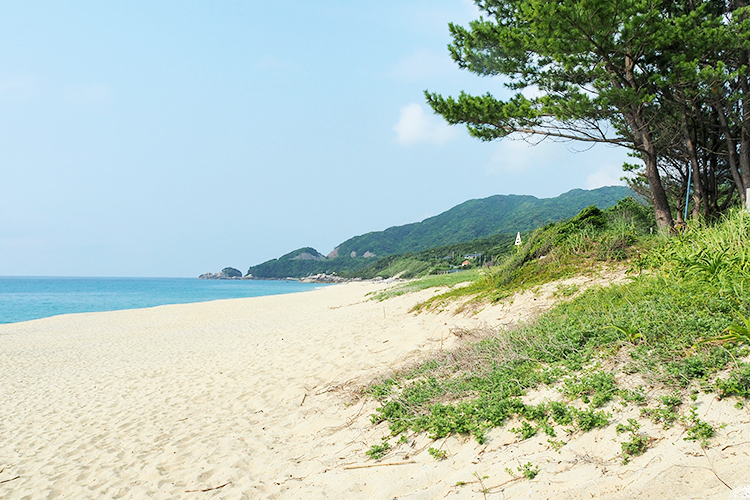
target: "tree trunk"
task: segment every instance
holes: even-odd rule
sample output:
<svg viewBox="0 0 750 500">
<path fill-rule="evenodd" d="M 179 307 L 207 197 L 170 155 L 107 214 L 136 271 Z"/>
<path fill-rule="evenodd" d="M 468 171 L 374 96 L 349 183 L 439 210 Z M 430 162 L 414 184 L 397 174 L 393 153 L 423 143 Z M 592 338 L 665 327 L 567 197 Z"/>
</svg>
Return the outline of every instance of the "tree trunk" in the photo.
<svg viewBox="0 0 750 500">
<path fill-rule="evenodd" d="M 671 211 L 665 191 L 662 184 L 657 165 L 657 157 L 655 149 L 650 137 L 647 133 L 643 146 L 643 159 L 645 166 L 645 175 L 648 181 L 657 225 L 657 228 L 662 231 L 670 231 L 673 226 L 673 221 Z"/>
<path fill-rule="evenodd" d="M 633 135 L 634 145 L 641 153 L 645 168 L 645 176 L 648 183 L 658 231 L 672 231 L 674 224 L 667 196 L 662 183 L 658 168 L 656 148 L 646 121 L 638 108 L 632 108 L 622 111 L 628 125 Z"/>
<path fill-rule="evenodd" d="M 740 172 L 745 188 L 750 188 L 750 103 L 749 99 L 750 85 L 748 85 L 748 80 L 746 76 L 740 76 L 740 86 L 742 93 L 741 118 L 740 123 L 740 129 L 741 133 L 740 138 Z M 745 64 L 747 64 L 747 58 L 745 58 Z"/>
<path fill-rule="evenodd" d="M 725 113 L 725 109 L 723 105 L 719 104 L 717 111 L 722 131 L 725 139 L 728 157 L 728 164 L 732 177 L 740 195 L 740 198 L 743 205 L 746 203 L 746 185 L 741 176 L 738 167 L 738 158 L 736 144 L 734 138 L 732 137 L 727 118 Z"/>
</svg>

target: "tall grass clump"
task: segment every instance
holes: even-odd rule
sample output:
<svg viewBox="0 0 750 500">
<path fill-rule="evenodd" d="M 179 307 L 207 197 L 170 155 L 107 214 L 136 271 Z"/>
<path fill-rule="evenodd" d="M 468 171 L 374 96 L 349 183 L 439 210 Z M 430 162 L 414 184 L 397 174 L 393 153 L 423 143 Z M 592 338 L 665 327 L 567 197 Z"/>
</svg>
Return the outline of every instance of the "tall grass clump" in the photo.
<svg viewBox="0 0 750 500">
<path fill-rule="evenodd" d="M 750 365 L 740 362 L 749 349 L 741 340 L 720 338 L 721 334 L 750 326 L 750 244 L 750 213 L 734 211 L 712 226 L 691 226 L 686 233 L 666 239 L 660 237 L 644 238 L 648 222 L 625 219 L 612 223 L 617 207 L 607 213 L 589 208 L 570 221 L 537 232 L 493 284 L 500 287 L 526 275 L 523 270 L 541 254 L 568 251 L 604 259 L 619 258 L 613 249 L 622 248 L 626 255 L 638 255 L 640 272 L 627 283 L 589 290 L 559 305 L 533 322 L 514 329 L 484 335 L 484 340 L 468 345 L 372 386 L 369 392 L 383 402 L 372 421 L 388 420 L 394 434 L 409 429 L 427 431 L 437 438 L 455 432 L 472 434 L 482 441 L 487 428 L 500 425 L 513 416 L 528 422 L 522 435 L 531 435 L 540 429 L 554 434 L 553 424 L 570 425 L 582 431 L 607 424 L 607 405 L 619 398 L 626 404 L 631 398 L 616 384 L 618 372 L 639 373 L 645 381 L 669 391 L 679 391 L 691 386 L 718 391 L 720 396 L 750 397 Z M 529 405 L 522 402 L 523 394 L 546 383 L 560 385 L 564 401 Z M 617 371 L 604 371 L 602 361 L 619 353 L 625 362 L 607 364 Z M 729 369 L 729 378 L 717 379 L 717 373 Z"/>
<path fill-rule="evenodd" d="M 650 266 L 659 268 L 670 278 L 685 279 L 703 283 L 715 288 L 719 292 L 729 298 L 747 294 L 747 279 L 750 274 L 750 243 L 748 239 L 748 228 L 750 224 L 750 211 L 739 210 L 731 213 L 714 226 L 709 228 L 690 226 L 684 233 L 670 239 L 656 251 L 649 254 Z"/>
</svg>

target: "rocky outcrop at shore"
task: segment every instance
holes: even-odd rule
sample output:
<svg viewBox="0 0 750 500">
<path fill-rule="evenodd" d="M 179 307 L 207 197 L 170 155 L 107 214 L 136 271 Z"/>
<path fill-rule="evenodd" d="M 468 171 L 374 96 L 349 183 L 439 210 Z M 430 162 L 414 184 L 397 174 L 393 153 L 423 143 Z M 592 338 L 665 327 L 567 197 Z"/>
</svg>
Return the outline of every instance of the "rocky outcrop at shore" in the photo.
<svg viewBox="0 0 750 500">
<path fill-rule="evenodd" d="M 197 279 L 251 279 L 252 276 L 243 277 L 242 272 L 234 268 L 228 267 L 223 269 L 220 273 L 205 273 L 200 275 Z"/>
</svg>

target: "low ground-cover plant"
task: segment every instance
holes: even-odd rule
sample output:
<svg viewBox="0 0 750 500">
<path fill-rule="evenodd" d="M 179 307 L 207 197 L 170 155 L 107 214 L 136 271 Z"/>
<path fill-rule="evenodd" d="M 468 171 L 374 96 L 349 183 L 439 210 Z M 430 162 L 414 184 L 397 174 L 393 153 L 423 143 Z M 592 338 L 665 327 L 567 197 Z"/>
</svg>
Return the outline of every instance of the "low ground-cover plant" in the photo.
<svg viewBox="0 0 750 500">
<path fill-rule="evenodd" d="M 520 427 L 510 429 L 510 431 L 518 435 L 520 439 L 525 440 L 530 438 L 536 435 L 539 429 L 540 428 L 530 425 L 528 421 L 524 421 Z"/>
<path fill-rule="evenodd" d="M 627 425 L 622 424 L 618 424 L 616 428 L 617 435 L 628 432 L 631 437 L 626 441 L 622 442 L 621 446 L 623 454 L 623 464 L 627 464 L 632 457 L 642 455 L 647 450 L 649 442 L 648 437 L 638 432 L 641 426 L 635 419 L 630 418 Z"/>
<path fill-rule="evenodd" d="M 720 345 L 699 341 L 712 338 L 738 323 L 736 311 L 750 311 L 750 246 L 745 243 L 750 235 L 750 214 L 736 213 L 713 227 L 693 227 L 685 234 L 663 241 L 645 253 L 646 244 L 640 248 L 639 267 L 647 271 L 633 277 L 630 282 L 586 291 L 559 305 L 530 324 L 491 335 L 479 342 L 427 362 L 416 369 L 371 386 L 370 393 L 383 401 L 372 421 L 388 420 L 394 435 L 407 429 L 429 432 L 433 437 L 443 437 L 451 433 L 468 433 L 483 441 L 488 428 L 501 425 L 514 416 L 523 419 L 528 428 L 519 427 L 521 437 L 553 423 L 584 431 L 608 424 L 609 416 L 605 408 L 618 394 L 623 401 L 644 405 L 648 402 L 644 391 L 618 388 L 615 375 L 594 366 L 617 353 L 624 353 L 629 359 L 623 370 L 676 391 L 658 399 L 655 406 L 644 408 L 642 415 L 669 427 L 679 419 L 681 400 L 677 392 L 694 384 L 707 388 L 714 383 L 721 396 L 750 396 L 750 366 L 736 362 L 748 349 L 740 343 L 728 341 Z M 574 248 L 582 254 L 598 248 L 596 255 L 603 256 L 592 235 L 607 230 L 607 214 L 591 210 L 564 227 L 542 229 L 546 237 L 529 241 L 523 251 L 531 258 L 520 257 L 493 286 L 513 286 L 514 280 L 538 264 L 540 252 L 550 256 L 555 248 Z M 530 390 L 559 382 L 566 400 L 529 406 L 520 399 Z M 718 249 L 726 249 L 720 263 L 703 258 Z M 729 378 L 716 380 L 717 373 L 731 368 Z M 578 409 L 569 403 L 577 399 L 588 406 Z M 573 238 L 574 231 L 583 231 L 587 239 Z"/>
<path fill-rule="evenodd" d="M 676 422 L 679 417 L 679 406 L 683 403 L 678 393 L 674 391 L 674 393 L 660 397 L 660 404 L 654 408 L 645 408 L 641 410 L 641 415 L 649 418 L 655 423 L 659 423 L 666 429 L 670 428 Z"/>
<path fill-rule="evenodd" d="M 596 369 L 590 373 L 576 374 L 564 380 L 563 393 L 571 399 L 579 398 L 585 403 L 591 403 L 592 407 L 598 408 L 611 401 L 618 391 L 613 374 Z"/>
<path fill-rule="evenodd" d="M 642 405 L 646 404 L 646 397 L 645 390 L 643 386 L 639 386 L 634 389 L 620 389 L 618 393 L 624 404 L 631 404 Z"/>
<path fill-rule="evenodd" d="M 517 469 L 525 478 L 529 480 L 533 480 L 537 476 L 540 471 L 539 467 L 534 465 L 530 462 L 528 462 L 522 466 Z"/>
<path fill-rule="evenodd" d="M 391 444 L 384 440 L 381 444 L 377 444 L 372 446 L 365 454 L 374 460 L 379 460 L 385 456 L 391 449 Z"/>
<path fill-rule="evenodd" d="M 688 441 L 697 441 L 704 447 L 708 445 L 708 440 L 715 435 L 715 430 L 710 424 L 700 419 L 697 414 L 697 410 L 695 406 L 691 406 L 690 414 L 683 417 L 682 422 L 687 431 L 687 435 L 684 439 Z"/>
<path fill-rule="evenodd" d="M 447 459 L 448 455 L 446 451 L 445 450 L 437 449 L 433 447 L 428 448 L 428 453 L 436 460 L 441 461 Z"/>
<path fill-rule="evenodd" d="M 728 379 L 716 379 L 716 385 L 717 391 L 720 397 L 724 398 L 734 396 L 740 397 L 745 399 L 750 398 L 750 364 L 744 363 L 739 365 L 733 370 Z"/>
</svg>

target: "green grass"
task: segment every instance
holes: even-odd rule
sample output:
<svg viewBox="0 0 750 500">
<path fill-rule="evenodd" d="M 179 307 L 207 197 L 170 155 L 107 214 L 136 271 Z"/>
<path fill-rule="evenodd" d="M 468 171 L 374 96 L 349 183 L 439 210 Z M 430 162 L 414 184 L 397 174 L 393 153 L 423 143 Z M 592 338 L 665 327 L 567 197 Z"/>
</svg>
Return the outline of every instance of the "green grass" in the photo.
<svg viewBox="0 0 750 500">
<path fill-rule="evenodd" d="M 606 409 L 618 395 L 623 401 L 644 405 L 643 415 L 668 427 L 680 418 L 681 399 L 678 393 L 691 386 L 716 389 L 722 397 L 750 395 L 750 366 L 736 361 L 748 353 L 748 347 L 739 341 L 707 342 L 735 325 L 742 326 L 750 310 L 750 246 L 745 243 L 750 237 L 750 213 L 736 212 L 711 227 L 690 227 L 686 233 L 669 239 L 639 235 L 636 223 L 628 224 L 623 212 L 589 210 L 570 221 L 542 229 L 503 269 L 479 277 L 474 283 L 443 295 L 444 300 L 470 293 L 500 296 L 533 282 L 568 272 L 566 265 L 585 261 L 584 269 L 601 259 L 615 260 L 628 255 L 634 272 L 631 282 L 583 291 L 531 323 L 512 330 L 501 331 L 372 385 L 368 392 L 383 403 L 372 418 L 373 422 L 388 421 L 393 435 L 409 429 L 426 432 L 437 438 L 453 433 L 471 434 L 482 443 L 489 428 L 503 425 L 509 418 L 523 418 L 524 425 L 518 429 L 520 437 L 531 436 L 531 432 L 561 424 L 583 431 L 608 425 L 610 416 Z M 616 372 L 602 370 L 603 362 L 619 352 L 628 362 L 607 364 L 627 373 L 639 373 L 646 382 L 666 388 L 667 394 L 650 400 L 643 390 L 626 390 L 617 386 Z M 533 405 L 524 404 L 521 398 L 530 390 L 555 384 L 562 389 L 562 401 Z M 540 266 L 545 266 L 557 251 L 558 263 L 542 273 Z M 717 380 L 717 373 L 730 368 L 729 378 Z M 695 423 L 698 440 L 708 431 Z M 636 448 L 644 443 L 637 439 L 630 444 Z M 624 238 L 632 243 L 631 247 L 619 244 Z M 563 253 L 575 250 L 564 263 Z"/>
</svg>

